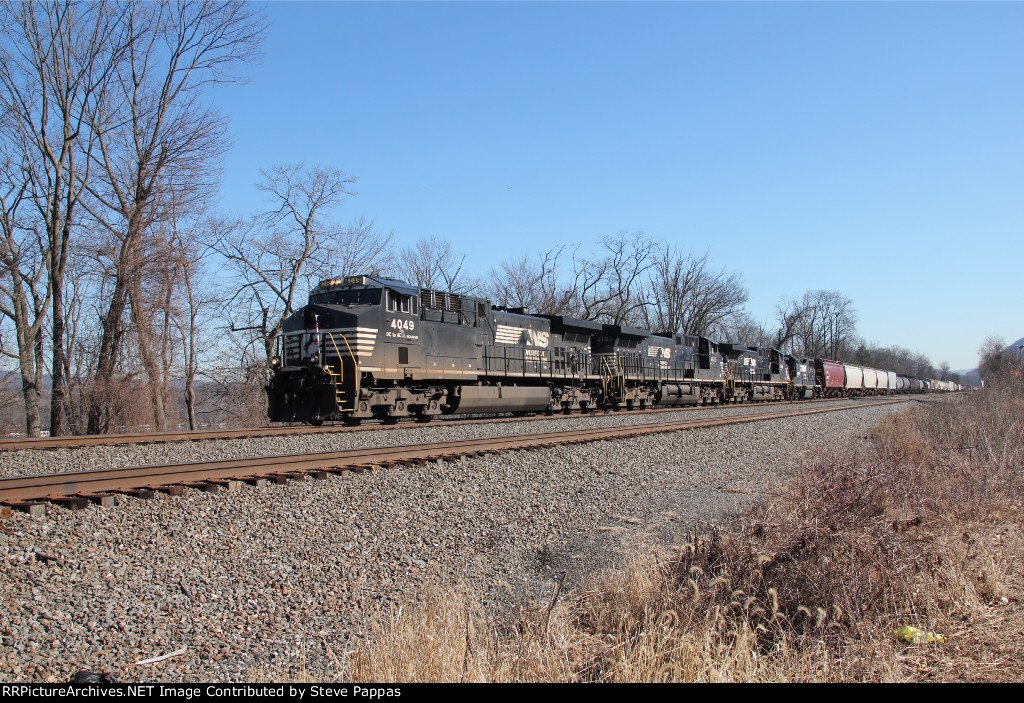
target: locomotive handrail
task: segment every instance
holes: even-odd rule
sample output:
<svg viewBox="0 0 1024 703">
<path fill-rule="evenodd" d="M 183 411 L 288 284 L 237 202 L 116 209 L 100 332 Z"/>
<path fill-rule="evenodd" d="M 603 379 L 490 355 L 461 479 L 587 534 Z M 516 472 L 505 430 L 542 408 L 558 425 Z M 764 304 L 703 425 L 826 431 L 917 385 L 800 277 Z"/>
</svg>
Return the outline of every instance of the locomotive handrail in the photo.
<svg viewBox="0 0 1024 703">
<path fill-rule="evenodd" d="M 725 389 L 735 391 L 736 381 L 734 370 L 729 364 L 723 364 L 723 386 Z"/>
<path fill-rule="evenodd" d="M 342 338 L 352 360 L 353 366 L 353 372 L 355 380 L 353 397 L 352 401 L 353 407 L 350 409 L 339 408 L 340 412 L 354 412 L 355 410 L 359 392 L 358 385 L 359 376 L 357 360 L 345 335 L 340 335 Z M 330 339 L 333 346 L 339 362 L 339 380 L 344 382 L 344 362 L 336 343 L 333 333 L 329 332 L 324 332 Z"/>
</svg>

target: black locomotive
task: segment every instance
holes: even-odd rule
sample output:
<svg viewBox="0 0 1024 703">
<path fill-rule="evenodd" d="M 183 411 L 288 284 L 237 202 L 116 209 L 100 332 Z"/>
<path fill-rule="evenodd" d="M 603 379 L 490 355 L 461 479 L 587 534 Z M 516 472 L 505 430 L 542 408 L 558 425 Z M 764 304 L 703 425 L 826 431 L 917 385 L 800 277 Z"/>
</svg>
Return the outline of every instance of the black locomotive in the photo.
<svg viewBox="0 0 1024 703">
<path fill-rule="evenodd" d="M 270 420 L 317 423 L 337 419 L 353 424 L 372 417 L 389 423 L 408 416 L 425 422 L 440 414 L 511 412 L 564 412 L 812 397 L 817 391 L 813 361 L 794 359 L 777 350 L 719 344 L 705 337 L 664 333 L 559 316 L 529 314 L 528 310 L 500 308 L 485 299 L 413 287 L 401 281 L 371 276 L 350 276 L 322 281 L 310 294 L 309 304 L 285 321 L 267 388 Z"/>
</svg>

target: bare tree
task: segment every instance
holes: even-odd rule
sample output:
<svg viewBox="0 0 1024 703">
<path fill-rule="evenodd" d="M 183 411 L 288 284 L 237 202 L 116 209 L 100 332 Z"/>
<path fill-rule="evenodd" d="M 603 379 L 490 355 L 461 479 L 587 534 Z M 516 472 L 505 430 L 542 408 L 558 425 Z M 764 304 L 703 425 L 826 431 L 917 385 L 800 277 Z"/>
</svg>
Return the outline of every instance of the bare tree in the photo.
<svg viewBox="0 0 1024 703">
<path fill-rule="evenodd" d="M 342 274 L 382 275 L 392 264 L 392 256 L 394 237 L 394 231 L 385 233 L 376 228 L 375 220 L 360 216 L 349 224 L 331 229 L 325 244 L 326 257 L 323 271 Z"/>
<path fill-rule="evenodd" d="M 107 90 L 95 95 L 87 111 L 92 142 L 91 163 L 97 177 L 87 183 L 89 213 L 104 236 L 97 246 L 97 258 L 106 261 L 106 271 L 113 281 L 110 298 L 102 317 L 102 334 L 95 378 L 97 396 L 88 416 L 91 433 L 104 430 L 105 398 L 118 361 L 126 323 L 133 325 L 140 362 L 148 378 L 148 396 L 157 428 L 166 426 L 166 379 L 161 358 L 166 348 L 168 315 L 156 315 L 152 292 L 144 287 L 169 251 L 168 242 L 153 233 L 186 204 L 199 211 L 215 190 L 215 162 L 227 145 L 225 123 L 215 110 L 201 101 L 206 85 L 235 79 L 233 69 L 256 58 L 264 20 L 249 6 L 240 2 L 128 3 L 121 27 L 125 54 L 114 66 L 115 79 Z M 161 275 L 156 299 L 167 298 L 174 286 L 166 275 Z M 163 330 L 151 328 L 157 322 Z"/>
<path fill-rule="evenodd" d="M 175 298 L 179 304 L 167 308 L 173 311 L 172 323 L 176 332 L 176 342 L 181 347 L 181 364 L 180 373 L 184 382 L 183 398 L 187 423 L 190 431 L 198 428 L 196 383 L 204 350 L 214 346 L 211 342 L 208 331 L 213 325 L 213 319 L 223 301 L 209 279 L 204 264 L 204 258 L 213 251 L 201 244 L 201 240 L 209 241 L 209 235 L 200 229 L 184 233 L 176 232 L 175 237 L 179 238 L 174 264 L 177 271 L 177 291 Z"/>
<path fill-rule="evenodd" d="M 866 347 L 867 354 L 865 362 L 875 367 L 893 371 L 901 375 L 923 378 L 934 378 L 937 373 L 927 356 L 898 345 L 893 345 L 885 347 L 858 342 L 857 347 L 861 348 Z"/>
<path fill-rule="evenodd" d="M 484 281 L 484 294 L 497 305 L 512 308 L 519 307 L 542 311 L 538 304 L 538 287 L 541 276 L 539 267 L 525 254 L 518 258 L 503 261 L 490 269 Z"/>
<path fill-rule="evenodd" d="M 978 351 L 979 355 L 978 371 L 985 385 L 990 387 L 1004 385 L 1008 380 L 1012 370 L 1014 360 L 1011 354 L 1007 352 L 1007 343 L 1004 337 L 991 335 L 984 340 Z"/>
<path fill-rule="evenodd" d="M 775 345 L 776 333 L 770 330 L 762 323 L 756 320 L 743 310 L 728 317 L 718 324 L 711 336 L 720 341 L 725 341 L 744 346 L 753 346 L 779 348 Z"/>
<path fill-rule="evenodd" d="M 0 435 L 19 433 L 19 428 L 25 428 L 25 414 L 22 408 L 24 396 L 17 378 L 18 372 L 0 367 Z M 8 351 L 5 342 L 8 337 L 8 328 L 10 321 L 0 316 L 0 360 L 10 356 L 14 353 Z"/>
<path fill-rule="evenodd" d="M 3 115 L 3 139 L 10 149 L 20 151 L 27 199 L 33 204 L 35 224 L 42 236 L 49 295 L 52 394 L 49 431 L 56 436 L 63 433 L 66 384 L 64 280 L 70 251 L 70 244 L 84 183 L 88 180 L 86 106 L 108 86 L 114 68 L 123 56 L 123 22 L 125 6 L 113 3 L 67 3 L 52 0 L 32 3 L 3 3 L 0 7 L 0 111 Z"/>
<path fill-rule="evenodd" d="M 722 322 L 742 309 L 749 297 L 740 275 L 727 273 L 724 269 L 715 272 L 710 266 L 708 252 L 698 257 L 692 253 L 683 253 L 671 245 L 663 245 L 650 277 L 648 298 L 650 302 L 644 311 L 648 327 L 685 334 L 708 335 Z"/>
<path fill-rule="evenodd" d="M 951 374 L 951 365 L 946 361 L 941 361 L 938 368 L 940 374 L 939 379 L 944 381 L 951 380 L 953 374 Z"/>
<path fill-rule="evenodd" d="M 499 305 L 512 308 L 525 308 L 537 313 L 556 315 L 574 315 L 576 311 L 575 286 L 562 284 L 565 278 L 560 265 L 568 251 L 566 246 L 558 246 L 543 253 L 534 260 L 525 255 L 515 259 L 507 260 L 490 269 L 481 286 L 483 294 Z"/>
<path fill-rule="evenodd" d="M 824 341 L 832 359 L 839 359 L 841 352 L 856 333 L 857 314 L 853 306 L 853 301 L 836 291 L 824 291 L 818 297 L 818 306 L 823 319 Z"/>
<path fill-rule="evenodd" d="M 383 235 L 373 229 L 373 224 L 362 220 L 347 228 L 334 225 L 327 215 L 353 193 L 348 188 L 356 179 L 330 167 L 305 167 L 301 165 L 278 166 L 263 172 L 264 179 L 258 187 L 269 196 L 274 208 L 257 216 L 250 223 L 222 226 L 224 234 L 214 246 L 227 260 L 234 273 L 232 311 L 244 321 L 241 325 L 232 323 L 232 331 L 248 333 L 252 342 L 262 347 L 262 363 L 269 363 L 284 322 L 304 300 L 305 295 L 319 277 L 332 274 L 332 268 L 342 262 L 362 272 L 373 273 L 384 266 L 390 253 L 391 234 Z M 351 252 L 362 252 L 359 259 L 353 259 Z"/>
<path fill-rule="evenodd" d="M 611 236 L 605 236 L 600 241 L 599 255 L 591 259 L 583 259 L 575 263 L 572 287 L 572 297 L 577 308 L 575 312 L 577 317 L 620 325 L 641 323 L 647 300 L 644 295 L 644 276 L 655 266 L 659 244 L 641 232 L 631 233 L 623 231 Z"/>
<path fill-rule="evenodd" d="M 94 384 L 95 364 L 98 348 L 100 318 L 97 312 L 96 301 L 89 277 L 89 263 L 83 248 L 77 247 L 72 250 L 67 270 L 65 291 L 66 305 L 66 347 L 64 376 L 68 383 L 64 404 L 66 409 L 67 431 L 72 434 L 85 434 L 88 429 L 88 411 L 91 403 Z"/>
<path fill-rule="evenodd" d="M 799 302 L 790 302 L 790 310 L 794 320 L 792 346 L 795 352 L 805 356 L 841 360 L 844 356 L 851 357 L 856 351 L 853 345 L 855 340 L 857 316 L 852 300 L 836 291 L 814 290 L 805 292 Z"/>
<path fill-rule="evenodd" d="M 39 436 L 41 429 L 40 407 L 45 369 L 45 361 L 43 355 L 44 325 L 51 297 L 50 279 L 46 274 L 46 240 L 39 228 L 32 228 L 19 218 L 19 208 L 24 204 L 28 183 L 18 177 L 23 170 L 17 167 L 0 151 L 0 256 L 0 314 L 13 324 L 16 349 L 10 351 L 0 347 L 0 354 L 18 360 L 24 413 L 24 426 L 28 436 Z"/>
<path fill-rule="evenodd" d="M 644 297 L 644 276 L 653 265 L 657 244 L 642 233 L 620 232 L 616 235 L 603 237 L 595 254 L 590 257 L 578 257 L 578 247 L 557 246 L 541 254 L 535 261 L 525 256 L 505 262 L 491 269 L 482 287 L 484 293 L 500 304 L 515 307 L 525 307 L 539 313 L 569 316 L 615 324 L 639 324 L 647 301 Z"/>
<path fill-rule="evenodd" d="M 775 312 L 776 328 L 772 337 L 771 347 L 789 351 L 795 351 L 793 343 L 797 331 L 807 312 L 802 300 L 794 298 L 781 301 L 776 305 Z"/>
<path fill-rule="evenodd" d="M 469 293 L 477 286 L 476 282 L 463 275 L 464 254 L 460 256 L 454 249 L 449 241 L 432 236 L 419 239 L 416 243 L 401 250 L 397 256 L 396 268 L 400 278 L 421 288 L 437 289 L 459 293 Z"/>
</svg>

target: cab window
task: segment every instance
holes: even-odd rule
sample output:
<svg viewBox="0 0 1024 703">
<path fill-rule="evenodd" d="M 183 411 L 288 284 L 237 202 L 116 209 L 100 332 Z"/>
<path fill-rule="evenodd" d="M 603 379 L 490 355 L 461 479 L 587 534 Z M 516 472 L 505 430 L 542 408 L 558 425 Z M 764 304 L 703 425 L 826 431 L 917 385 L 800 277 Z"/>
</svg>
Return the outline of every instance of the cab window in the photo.
<svg viewBox="0 0 1024 703">
<path fill-rule="evenodd" d="M 332 291 L 310 296 L 310 302 L 316 304 L 353 305 L 377 305 L 380 301 L 381 289 L 356 289 L 352 290 L 346 290 Z"/>
<path fill-rule="evenodd" d="M 402 313 L 415 314 L 417 310 L 416 300 L 415 296 L 400 293 L 387 288 L 386 292 L 387 310 L 390 312 L 398 312 Z"/>
</svg>

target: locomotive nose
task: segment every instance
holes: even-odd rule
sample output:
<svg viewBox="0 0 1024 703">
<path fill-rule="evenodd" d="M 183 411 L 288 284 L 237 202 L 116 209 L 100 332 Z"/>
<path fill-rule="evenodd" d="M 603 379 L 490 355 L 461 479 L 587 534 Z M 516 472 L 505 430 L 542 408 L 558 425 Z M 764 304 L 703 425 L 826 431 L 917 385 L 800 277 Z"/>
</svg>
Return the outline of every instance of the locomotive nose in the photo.
<svg viewBox="0 0 1024 703">
<path fill-rule="evenodd" d="M 342 328 L 357 326 L 361 317 L 365 316 L 368 311 L 361 311 L 357 309 L 340 308 L 335 306 L 309 305 L 305 309 L 305 317 L 304 324 L 306 329 L 312 329 L 316 326 L 323 330 Z"/>
<path fill-rule="evenodd" d="M 362 362 L 368 360 L 373 353 L 380 324 L 380 313 L 378 308 L 360 306 L 309 305 L 305 311 L 305 329 L 311 332 L 315 329 L 319 330 L 321 337 L 320 343 L 324 345 L 324 352 L 335 357 L 355 355 Z"/>
</svg>

